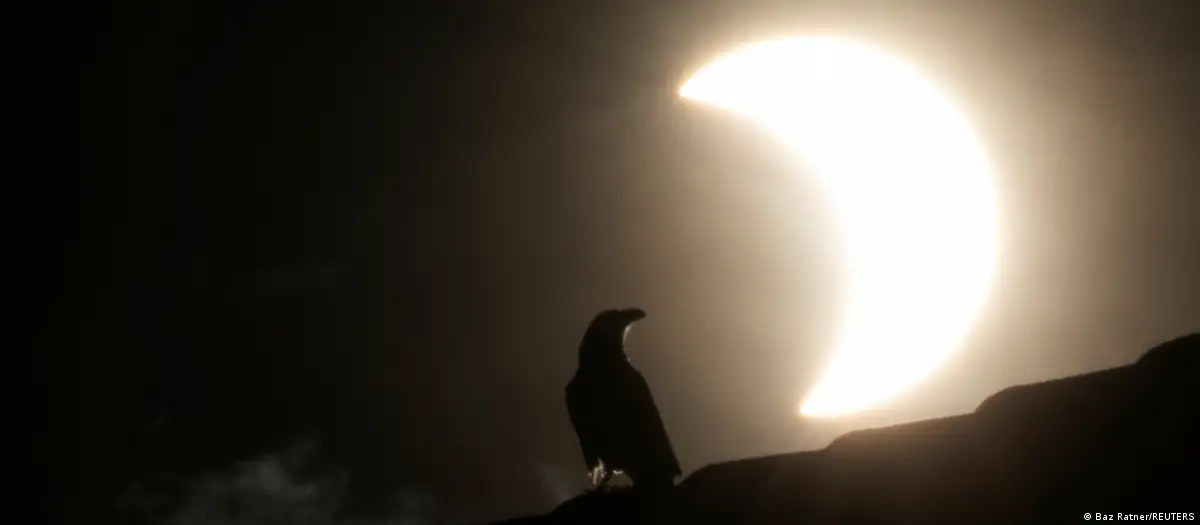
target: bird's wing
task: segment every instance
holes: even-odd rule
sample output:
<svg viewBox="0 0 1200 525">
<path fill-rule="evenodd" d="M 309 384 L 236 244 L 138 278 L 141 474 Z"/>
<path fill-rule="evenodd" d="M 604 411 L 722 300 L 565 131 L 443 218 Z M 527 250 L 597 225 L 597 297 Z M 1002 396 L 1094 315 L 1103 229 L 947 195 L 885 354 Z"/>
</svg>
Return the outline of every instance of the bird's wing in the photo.
<svg viewBox="0 0 1200 525">
<path fill-rule="evenodd" d="M 648 384 L 640 372 L 630 366 L 626 373 L 625 387 L 619 390 L 624 392 L 624 409 L 633 425 L 637 429 L 646 451 L 650 454 L 649 459 L 672 472 L 676 476 L 681 475 L 681 468 Z"/>
<path fill-rule="evenodd" d="M 577 435 L 586 465 L 590 469 L 594 469 L 599 462 L 598 435 L 600 431 L 592 403 L 588 396 L 595 396 L 587 392 L 578 377 L 571 379 L 566 389 L 566 400 L 569 418 Z"/>
</svg>

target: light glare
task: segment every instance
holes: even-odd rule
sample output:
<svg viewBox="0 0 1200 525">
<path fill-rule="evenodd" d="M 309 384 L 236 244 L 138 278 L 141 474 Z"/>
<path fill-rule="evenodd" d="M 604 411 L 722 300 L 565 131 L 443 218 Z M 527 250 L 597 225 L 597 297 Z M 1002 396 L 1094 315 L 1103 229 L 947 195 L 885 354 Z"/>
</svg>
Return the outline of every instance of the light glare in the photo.
<svg viewBox="0 0 1200 525">
<path fill-rule="evenodd" d="M 848 302 L 833 357 L 800 406 L 801 414 L 817 417 L 847 414 L 875 406 L 926 377 L 961 343 L 987 293 L 996 257 L 996 212 L 990 169 L 982 147 L 965 117 L 927 80 L 907 64 L 865 46 L 837 38 L 805 37 L 756 44 L 715 59 L 690 78 L 679 91 L 682 97 L 733 111 L 764 125 L 808 166 L 827 190 L 843 234 L 845 268 L 850 277 Z"/>
</svg>

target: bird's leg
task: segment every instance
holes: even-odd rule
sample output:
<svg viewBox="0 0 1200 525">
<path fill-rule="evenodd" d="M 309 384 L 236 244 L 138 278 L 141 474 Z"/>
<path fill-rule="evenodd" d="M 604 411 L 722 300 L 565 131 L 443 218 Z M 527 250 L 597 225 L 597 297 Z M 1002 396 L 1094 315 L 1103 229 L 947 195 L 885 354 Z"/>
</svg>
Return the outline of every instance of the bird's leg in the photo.
<svg viewBox="0 0 1200 525">
<path fill-rule="evenodd" d="M 591 480 L 593 484 L 597 489 L 601 489 L 612 478 L 612 473 L 607 468 L 603 461 L 599 460 L 594 468 L 590 472 Z"/>
<path fill-rule="evenodd" d="M 597 490 L 604 489 L 607 483 L 612 479 L 613 475 L 612 471 L 604 469 L 601 474 L 599 479 L 596 485 Z"/>
</svg>

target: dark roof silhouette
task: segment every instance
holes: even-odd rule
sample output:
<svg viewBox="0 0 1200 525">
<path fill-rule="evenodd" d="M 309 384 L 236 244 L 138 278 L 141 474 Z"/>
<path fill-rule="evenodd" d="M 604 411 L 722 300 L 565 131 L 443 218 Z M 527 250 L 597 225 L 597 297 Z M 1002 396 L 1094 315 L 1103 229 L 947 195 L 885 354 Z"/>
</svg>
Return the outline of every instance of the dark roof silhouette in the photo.
<svg viewBox="0 0 1200 525">
<path fill-rule="evenodd" d="M 692 524 L 905 523 L 1080 523 L 1085 513 L 1130 514 L 1181 512 L 1195 519 L 1200 488 L 1200 340 L 1199 332 L 1157 345 L 1132 365 L 1045 382 L 1007 388 L 985 400 L 974 413 L 848 433 L 821 450 L 733 461 L 703 467 L 684 480 L 668 498 L 651 501 L 633 491 L 584 494 L 544 516 L 511 520 L 504 523 L 685 523 Z"/>
</svg>

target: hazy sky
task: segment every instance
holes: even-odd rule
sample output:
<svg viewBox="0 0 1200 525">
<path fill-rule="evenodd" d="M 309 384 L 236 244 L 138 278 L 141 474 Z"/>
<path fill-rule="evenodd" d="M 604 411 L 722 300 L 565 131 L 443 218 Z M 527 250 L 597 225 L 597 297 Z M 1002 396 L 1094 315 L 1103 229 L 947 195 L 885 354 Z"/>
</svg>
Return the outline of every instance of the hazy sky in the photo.
<svg viewBox="0 0 1200 525">
<path fill-rule="evenodd" d="M 574 370 L 578 340 L 591 315 L 603 308 L 639 305 L 650 314 L 630 335 L 630 356 L 650 382 L 685 472 L 715 461 L 819 447 L 846 429 L 965 412 L 1002 387 L 1127 364 L 1155 343 L 1200 327 L 1200 222 L 1197 218 L 1200 67 L 1200 17 L 1127 2 L 984 7 L 892 2 L 756 7 L 747 2 L 643 3 L 439 2 L 438 8 L 282 2 L 174 2 L 106 7 L 55 21 L 66 37 L 45 46 L 51 63 L 51 165 L 47 272 L 33 369 L 41 411 L 33 456 L 47 505 L 85 516 L 105 510 L 132 478 L 162 469 L 194 473 L 280 452 L 300 436 L 319 435 L 322 452 L 348 472 L 350 490 L 365 503 L 399 491 L 424 497 L 464 519 L 497 518 L 550 509 L 564 488 L 583 481 L 583 462 L 565 412 L 563 388 Z M 677 100 L 677 86 L 706 59 L 736 43 L 815 30 L 861 38 L 914 62 L 946 89 L 973 120 L 995 162 L 1002 234 L 996 283 L 977 324 L 954 359 L 883 414 L 820 425 L 796 420 L 795 406 L 831 349 L 843 280 L 828 210 L 805 174 L 749 124 Z"/>
</svg>

